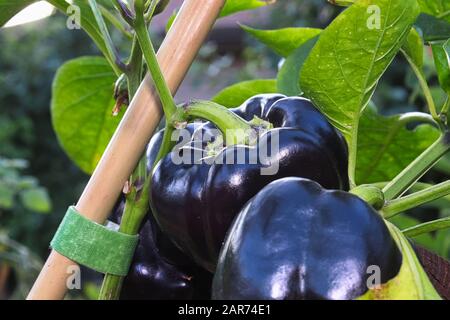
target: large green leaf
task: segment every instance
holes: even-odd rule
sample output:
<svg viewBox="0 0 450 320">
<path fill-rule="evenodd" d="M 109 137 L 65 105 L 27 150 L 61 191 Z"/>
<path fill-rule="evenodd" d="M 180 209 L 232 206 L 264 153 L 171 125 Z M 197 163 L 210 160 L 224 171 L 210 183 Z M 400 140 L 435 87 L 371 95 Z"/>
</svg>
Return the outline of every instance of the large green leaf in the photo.
<svg viewBox="0 0 450 320">
<path fill-rule="evenodd" d="M 439 80 L 441 86 L 448 95 L 450 95 L 450 38 L 446 42 L 434 43 L 432 46 L 434 60 Z"/>
<path fill-rule="evenodd" d="M 354 183 L 354 169 L 356 160 L 357 134 L 360 114 L 369 101 L 379 80 L 398 52 L 408 35 L 415 20 L 419 13 L 419 8 L 415 0 L 360 0 L 340 14 L 322 33 L 315 47 L 311 52 L 302 69 L 301 78 L 301 87 L 305 93 L 344 135 L 349 143 L 350 156 L 349 161 L 349 172 L 350 178 Z M 368 9 L 374 5 L 378 6 L 380 15 Z"/>
<path fill-rule="evenodd" d="M 217 103 L 227 107 L 236 107 L 240 105 L 244 102 L 249 98 L 255 95 L 265 93 L 276 93 L 277 91 L 276 80 L 270 79 L 261 79 L 257 80 L 253 80 L 241 82 L 228 87 L 219 92 L 212 100 Z"/>
<path fill-rule="evenodd" d="M 302 45 L 309 40 L 317 36 L 323 30 L 314 28 L 286 28 L 274 30 L 262 30 L 251 28 L 247 26 L 242 25 L 241 27 L 248 33 L 250 34 L 258 40 L 266 45 L 277 53 L 281 56 L 286 57 L 293 53 L 293 51 Z"/>
<path fill-rule="evenodd" d="M 279 92 L 284 94 L 288 96 L 292 96 L 299 95 L 303 93 L 299 82 L 302 67 L 310 52 L 316 43 L 318 39 L 317 35 L 315 38 L 309 40 L 298 48 L 294 50 L 292 54 L 287 57 L 277 76 L 277 87 Z"/>
<path fill-rule="evenodd" d="M 51 108 L 53 125 L 60 143 L 70 158 L 85 172 L 91 173 L 94 169 L 120 120 L 121 116 L 113 117 L 112 110 L 115 102 L 113 96 L 113 88 L 116 78 L 114 73 L 106 60 L 100 57 L 82 57 L 70 61 L 61 66 L 56 75 L 53 83 L 52 102 Z"/>
<path fill-rule="evenodd" d="M 27 6 L 38 0 L 0 0 L 0 27 L 1 27 L 7 23 L 12 17 L 23 9 Z"/>
<path fill-rule="evenodd" d="M 439 137 L 439 130 L 428 124 L 422 124 L 410 131 L 407 127 L 408 123 L 420 121 L 422 117 L 426 120 L 428 116 L 417 113 L 409 113 L 390 116 L 388 117 L 380 115 L 373 108 L 368 107 L 364 112 L 360 122 L 359 132 L 357 162 L 356 173 L 356 182 L 359 184 L 371 183 L 381 181 L 390 181 Z"/>
<path fill-rule="evenodd" d="M 450 1 L 446 0 L 418 0 L 421 10 L 424 13 L 432 15 L 440 19 L 443 19 L 449 22 L 450 22 Z"/>
<path fill-rule="evenodd" d="M 220 17 L 231 15 L 238 12 L 243 11 L 250 10 L 262 7 L 276 2 L 276 0 L 227 0 L 220 14 Z"/>
</svg>

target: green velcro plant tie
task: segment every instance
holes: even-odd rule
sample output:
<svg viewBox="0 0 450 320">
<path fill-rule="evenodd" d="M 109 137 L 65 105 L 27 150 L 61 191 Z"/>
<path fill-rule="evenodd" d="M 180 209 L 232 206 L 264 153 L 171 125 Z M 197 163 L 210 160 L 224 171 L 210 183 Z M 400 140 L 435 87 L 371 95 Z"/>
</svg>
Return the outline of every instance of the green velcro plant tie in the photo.
<svg viewBox="0 0 450 320">
<path fill-rule="evenodd" d="M 122 276 L 127 275 L 129 268 L 138 240 L 138 235 L 129 235 L 111 230 L 104 226 L 88 219 L 78 213 L 74 206 L 70 206 L 55 235 L 50 244 L 53 249 L 62 255 L 76 262 L 99 272 Z"/>
</svg>

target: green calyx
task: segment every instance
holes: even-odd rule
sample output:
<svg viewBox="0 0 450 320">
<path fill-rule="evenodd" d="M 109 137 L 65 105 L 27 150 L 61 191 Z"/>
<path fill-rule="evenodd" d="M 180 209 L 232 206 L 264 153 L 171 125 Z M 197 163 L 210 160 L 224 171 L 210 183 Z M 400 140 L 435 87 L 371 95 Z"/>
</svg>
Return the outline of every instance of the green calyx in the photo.
<svg viewBox="0 0 450 320">
<path fill-rule="evenodd" d="M 254 146 L 257 142 L 257 138 L 269 130 L 273 129 L 273 125 L 269 122 L 262 119 L 256 116 L 252 120 L 248 122 L 251 126 L 256 132 L 256 135 L 250 135 L 247 145 Z M 225 146 L 224 139 L 223 135 L 219 135 L 214 141 L 207 144 L 206 151 L 208 157 L 214 157 L 222 151 Z"/>
<path fill-rule="evenodd" d="M 365 294 L 358 298 L 358 300 L 441 300 L 441 298 L 434 288 L 422 267 L 414 251 L 409 242 L 399 229 L 389 222 L 386 221 L 387 226 L 398 247 L 402 254 L 403 259 L 401 267 L 397 276 L 386 283 L 369 289 Z"/>
<path fill-rule="evenodd" d="M 184 125 L 197 119 L 207 120 L 214 124 L 221 132 L 224 138 L 225 145 L 235 145 L 239 144 L 250 145 L 254 144 L 258 136 L 258 132 L 252 124 L 246 121 L 225 107 L 216 103 L 209 101 L 193 101 L 192 103 L 178 107 L 176 111 L 171 118 L 171 122 L 174 127 L 179 128 Z"/>
</svg>

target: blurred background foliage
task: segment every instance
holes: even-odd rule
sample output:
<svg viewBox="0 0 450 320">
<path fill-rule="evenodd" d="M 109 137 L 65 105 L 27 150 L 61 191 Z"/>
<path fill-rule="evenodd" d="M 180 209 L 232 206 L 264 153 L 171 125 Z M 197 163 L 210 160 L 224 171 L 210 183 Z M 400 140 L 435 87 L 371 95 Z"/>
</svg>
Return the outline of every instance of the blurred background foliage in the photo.
<svg viewBox="0 0 450 320">
<path fill-rule="evenodd" d="M 80 30 L 67 30 L 65 17 L 59 12 L 50 18 L 13 28 L 0 29 L 0 286 L 0 298 L 24 298 L 48 252 L 48 245 L 68 206 L 76 201 L 89 177 L 70 161 L 58 144 L 50 119 L 51 84 L 56 71 L 66 60 L 86 55 L 100 54 L 90 39 Z M 243 32 L 235 22 L 215 29 L 201 51 L 176 97 L 179 102 L 194 98 L 211 98 L 221 89 L 236 82 L 260 78 L 274 78 L 279 64 L 279 57 L 267 48 Z M 342 9 L 328 4 L 323 0 L 279 1 L 275 5 L 247 14 L 244 23 L 259 29 L 273 29 L 285 27 L 325 27 Z M 373 99 L 381 113 L 388 114 L 417 110 L 424 111 L 426 105 L 416 79 L 403 58 L 399 56 L 385 75 Z M 450 214 L 447 202 L 440 202 L 418 209 L 408 215 L 402 214 L 395 221 L 403 227 L 416 224 L 418 220 L 428 220 Z M 446 232 L 422 236 L 417 240 L 425 246 L 448 258 L 450 251 L 450 233 Z M 444 99 L 444 93 L 439 89 L 431 54 L 428 50 L 425 55 L 426 75 L 433 87 L 433 93 L 437 101 Z M 436 169 L 426 176 L 425 181 L 440 182 L 450 177 L 450 160 L 444 159 Z M 162 39 L 167 16 L 156 19 L 154 31 L 156 38 Z M 83 293 L 85 297 L 94 298 L 96 294 L 95 286 L 88 285 Z M 117 35 L 112 35 L 117 45 L 125 49 L 127 44 Z"/>
</svg>

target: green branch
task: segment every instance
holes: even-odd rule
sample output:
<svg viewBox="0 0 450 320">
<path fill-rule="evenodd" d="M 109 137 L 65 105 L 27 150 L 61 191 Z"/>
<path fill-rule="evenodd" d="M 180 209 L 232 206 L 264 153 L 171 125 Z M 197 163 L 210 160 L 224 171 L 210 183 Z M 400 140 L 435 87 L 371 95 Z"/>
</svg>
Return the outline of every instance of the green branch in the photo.
<svg viewBox="0 0 450 320">
<path fill-rule="evenodd" d="M 450 149 L 450 144 L 446 135 L 444 134 L 401 172 L 389 183 L 383 188 L 383 192 L 387 201 L 394 199 L 401 195 L 406 191 L 426 173 L 430 169 L 439 161 L 441 157 L 447 153 Z"/>
<path fill-rule="evenodd" d="M 150 38 L 144 16 L 144 8 L 138 5 L 140 1 L 135 1 L 136 13 L 136 17 L 134 21 L 134 26 L 138 40 L 150 73 L 161 101 L 164 113 L 168 120 L 176 111 L 176 105 L 160 68 L 157 58 L 156 53 Z"/>
<path fill-rule="evenodd" d="M 415 74 L 418 80 L 424 94 L 430 113 L 435 120 L 439 122 L 439 118 L 434 100 L 431 91 L 423 73 L 407 54 L 406 55 L 402 49 L 403 53 L 410 66 Z"/>
<path fill-rule="evenodd" d="M 402 231 L 403 234 L 408 237 L 414 237 L 418 236 L 422 234 L 436 231 L 444 229 L 450 228 L 450 217 L 446 217 L 446 218 L 439 219 L 432 221 L 420 224 L 403 230 Z"/>
<path fill-rule="evenodd" d="M 400 213 L 410 209 L 414 208 L 423 204 L 428 203 L 446 196 L 450 194 L 450 181 L 446 181 L 409 195 L 389 202 L 385 205 L 382 211 L 383 212 L 383 216 L 387 219 L 391 218 Z"/>
<path fill-rule="evenodd" d="M 129 192 L 126 196 L 126 202 L 120 225 L 119 232 L 126 234 L 133 235 L 137 234 L 144 218 L 148 211 L 149 191 L 149 180 L 146 173 L 146 156 L 143 156 L 132 175 Z M 99 300 L 115 300 L 119 299 L 122 285 L 124 277 L 110 274 L 106 274 L 103 281 L 99 296 Z M 139 184 L 143 184 L 142 189 L 139 188 Z"/>
</svg>

